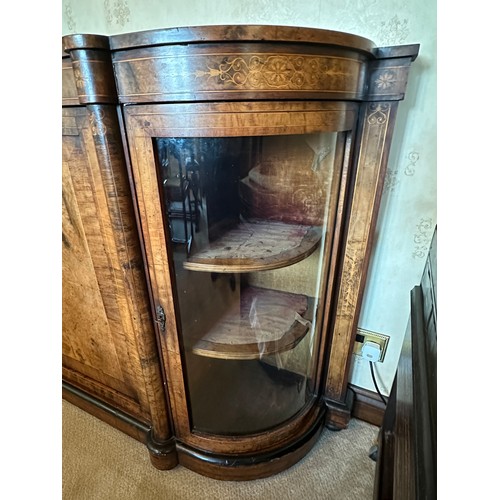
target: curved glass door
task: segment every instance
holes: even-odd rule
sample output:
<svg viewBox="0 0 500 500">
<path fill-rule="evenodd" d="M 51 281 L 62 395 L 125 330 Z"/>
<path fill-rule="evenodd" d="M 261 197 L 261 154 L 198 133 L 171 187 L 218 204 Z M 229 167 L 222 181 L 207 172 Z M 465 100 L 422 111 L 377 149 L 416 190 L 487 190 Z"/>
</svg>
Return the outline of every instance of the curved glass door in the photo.
<svg viewBox="0 0 500 500">
<path fill-rule="evenodd" d="M 325 287 L 336 207 L 338 201 L 346 133 L 323 132 L 298 135 L 274 135 L 239 137 L 159 137 L 153 138 L 163 212 L 175 273 L 175 286 L 188 409 L 193 430 L 210 434 L 233 435 L 252 434 L 278 426 L 305 408 L 315 396 L 317 380 L 317 354 L 321 332 Z"/>
</svg>

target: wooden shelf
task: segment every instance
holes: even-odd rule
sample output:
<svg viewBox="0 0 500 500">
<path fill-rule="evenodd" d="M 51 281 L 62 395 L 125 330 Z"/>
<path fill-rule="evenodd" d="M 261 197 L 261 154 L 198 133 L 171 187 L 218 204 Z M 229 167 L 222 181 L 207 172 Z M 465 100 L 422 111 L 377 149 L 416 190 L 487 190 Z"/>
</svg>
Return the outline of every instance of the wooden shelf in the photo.
<svg viewBox="0 0 500 500">
<path fill-rule="evenodd" d="M 193 253 L 184 263 L 184 267 L 189 270 L 221 273 L 248 272 L 275 269 L 288 266 L 304 259 L 312 253 L 318 246 L 322 234 L 321 227 L 256 220 L 242 222 L 236 227 L 230 230 L 217 240 L 208 244 L 205 248 Z"/>
<path fill-rule="evenodd" d="M 311 327 L 312 299 L 307 296 L 285 292 L 254 287 L 248 287 L 243 290 L 239 301 L 230 306 L 226 314 L 210 330 L 203 338 L 196 342 L 192 350 L 196 354 L 209 357 L 223 359 L 257 359 L 262 356 L 291 350 L 302 340 Z"/>
</svg>

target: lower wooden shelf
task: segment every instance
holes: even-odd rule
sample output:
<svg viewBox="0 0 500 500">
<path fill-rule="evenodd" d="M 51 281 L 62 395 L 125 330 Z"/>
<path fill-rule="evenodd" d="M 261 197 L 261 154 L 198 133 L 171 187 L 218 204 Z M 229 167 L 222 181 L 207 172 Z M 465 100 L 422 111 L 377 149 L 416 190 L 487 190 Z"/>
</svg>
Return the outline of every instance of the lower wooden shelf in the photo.
<svg viewBox="0 0 500 500">
<path fill-rule="evenodd" d="M 197 341 L 193 347 L 193 353 L 214 358 L 229 359 L 257 359 L 262 356 L 291 350 L 304 338 L 311 326 L 311 318 L 313 307 L 313 300 L 307 296 L 274 290 L 252 287 L 248 287 L 243 290 L 239 301 L 231 306 L 221 320 L 208 331 L 203 338 Z"/>
</svg>

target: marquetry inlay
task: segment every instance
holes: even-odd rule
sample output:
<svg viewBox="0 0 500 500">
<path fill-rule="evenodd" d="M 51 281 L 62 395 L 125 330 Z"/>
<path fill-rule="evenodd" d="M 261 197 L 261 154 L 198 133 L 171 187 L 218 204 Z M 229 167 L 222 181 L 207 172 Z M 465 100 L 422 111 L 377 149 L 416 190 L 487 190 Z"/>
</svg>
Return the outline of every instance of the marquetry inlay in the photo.
<svg viewBox="0 0 500 500">
<path fill-rule="evenodd" d="M 97 109 L 94 111 L 89 111 L 90 130 L 93 136 L 104 136 L 107 131 L 106 127 L 104 123 L 104 113 L 101 109 Z"/>
<path fill-rule="evenodd" d="M 204 93 L 204 100 L 222 92 L 226 94 L 244 92 L 271 92 L 276 91 L 322 93 L 341 97 L 358 98 L 363 94 L 365 72 L 363 60 L 355 58 L 326 55 L 311 54 L 254 52 L 248 53 L 203 53 L 188 55 L 180 52 L 182 48 L 170 48 L 151 49 L 150 54 L 138 53 L 131 57 L 122 59 L 119 54 L 114 60 L 115 70 L 118 76 L 118 88 L 120 97 L 123 102 L 133 101 L 174 99 L 179 100 Z M 151 75 L 146 81 L 139 76 L 144 74 Z"/>
<path fill-rule="evenodd" d="M 338 58 L 323 58 L 307 56 L 295 56 L 257 55 L 252 55 L 240 56 L 232 58 L 205 70 L 196 70 L 194 75 L 198 78 L 215 79 L 225 83 L 229 86 L 242 87 L 257 89 L 286 89 L 321 88 L 327 78 L 335 78 L 345 81 L 351 81 L 354 72 L 344 69 L 346 64 L 341 64 L 341 70 L 338 69 Z"/>
<path fill-rule="evenodd" d="M 393 87 L 397 81 L 396 74 L 392 71 L 386 71 L 381 73 L 375 81 L 375 85 L 378 89 L 383 90 L 387 90 Z"/>
<path fill-rule="evenodd" d="M 375 104 L 370 104 L 369 109 L 370 114 L 368 116 L 367 120 L 370 125 L 374 125 L 376 124 L 380 125 L 386 122 L 388 117 L 389 105 L 385 103 L 379 103 Z"/>
</svg>

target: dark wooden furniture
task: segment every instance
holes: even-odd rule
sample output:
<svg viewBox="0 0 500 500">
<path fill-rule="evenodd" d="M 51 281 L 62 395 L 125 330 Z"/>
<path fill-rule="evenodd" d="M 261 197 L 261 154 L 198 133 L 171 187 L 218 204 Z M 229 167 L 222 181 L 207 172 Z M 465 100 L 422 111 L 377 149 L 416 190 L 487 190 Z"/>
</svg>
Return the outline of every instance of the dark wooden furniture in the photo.
<svg viewBox="0 0 500 500">
<path fill-rule="evenodd" d="M 436 228 L 420 285 L 415 286 L 410 292 L 411 312 L 396 375 L 390 395 L 382 426 L 379 433 L 376 484 L 373 498 L 381 500 L 399 500 L 426 499 L 431 500 L 437 498 L 437 323 L 437 230 Z"/>
<path fill-rule="evenodd" d="M 340 430 L 349 424 L 353 394 L 348 388 L 350 358 L 398 102 L 404 97 L 408 72 L 419 46 L 377 48 L 371 41 L 349 34 L 313 29 L 273 26 L 210 26 L 159 30 L 114 36 L 74 35 L 63 37 L 63 333 L 64 397 L 147 444 L 155 467 L 167 470 L 178 463 L 214 478 L 238 480 L 267 476 L 289 467 L 308 452 L 325 426 Z M 180 197 L 173 196 L 172 171 L 178 171 Z M 181 216 L 171 208 L 187 198 Z M 185 224 L 181 245 L 174 225 Z M 187 231 L 195 213 L 196 231 Z"/>
</svg>

